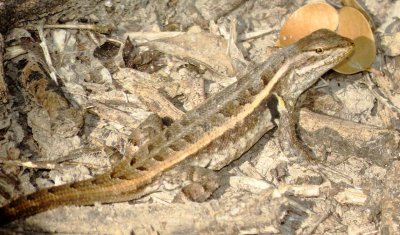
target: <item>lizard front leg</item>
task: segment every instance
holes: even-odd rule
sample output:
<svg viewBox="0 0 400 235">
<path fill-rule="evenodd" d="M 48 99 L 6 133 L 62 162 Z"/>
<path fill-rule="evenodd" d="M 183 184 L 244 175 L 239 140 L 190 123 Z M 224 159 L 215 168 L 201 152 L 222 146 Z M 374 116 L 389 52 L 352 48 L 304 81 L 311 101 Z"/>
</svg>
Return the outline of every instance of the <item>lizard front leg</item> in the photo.
<svg viewBox="0 0 400 235">
<path fill-rule="evenodd" d="M 283 98 L 275 93 L 276 98 L 278 99 L 277 106 L 278 111 L 280 116 L 279 122 L 278 135 L 279 141 L 281 148 L 285 155 L 292 159 L 294 157 L 297 159 L 317 160 L 317 159 L 314 153 L 303 141 L 298 133 L 297 129 L 297 125 L 299 122 L 299 110 L 295 107 L 294 102 L 285 102 Z"/>
</svg>

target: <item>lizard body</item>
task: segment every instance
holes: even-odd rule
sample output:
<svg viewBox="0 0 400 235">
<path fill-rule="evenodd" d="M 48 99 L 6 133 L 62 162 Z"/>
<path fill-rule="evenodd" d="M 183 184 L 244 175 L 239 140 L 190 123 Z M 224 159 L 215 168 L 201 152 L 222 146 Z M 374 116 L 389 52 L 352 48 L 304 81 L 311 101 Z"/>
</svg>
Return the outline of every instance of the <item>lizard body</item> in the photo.
<svg viewBox="0 0 400 235">
<path fill-rule="evenodd" d="M 289 139 L 282 140 L 282 146 L 284 150 L 295 149 L 288 152 L 303 156 L 309 155 L 294 138 L 294 126 L 296 121 L 292 117 L 298 97 L 318 80 L 320 76 L 340 62 L 352 52 L 354 46 L 351 40 L 342 37 L 328 30 L 318 30 L 289 47 L 279 50 L 247 75 L 210 98 L 197 108 L 184 115 L 181 120 L 177 121 L 142 145 L 134 154 L 127 156 L 111 170 L 94 178 L 64 185 L 44 189 L 29 195 L 21 197 L 0 208 L 0 224 L 5 224 L 20 218 L 24 218 L 49 209 L 65 205 L 91 205 L 96 202 L 107 203 L 131 200 L 145 187 L 165 172 L 176 166 L 193 162 L 197 162 L 201 165 L 217 171 L 239 157 L 260 139 L 273 125 L 271 121 L 271 111 L 267 105 L 273 92 L 278 94 L 286 104 L 286 111 L 281 117 L 281 137 Z"/>
</svg>

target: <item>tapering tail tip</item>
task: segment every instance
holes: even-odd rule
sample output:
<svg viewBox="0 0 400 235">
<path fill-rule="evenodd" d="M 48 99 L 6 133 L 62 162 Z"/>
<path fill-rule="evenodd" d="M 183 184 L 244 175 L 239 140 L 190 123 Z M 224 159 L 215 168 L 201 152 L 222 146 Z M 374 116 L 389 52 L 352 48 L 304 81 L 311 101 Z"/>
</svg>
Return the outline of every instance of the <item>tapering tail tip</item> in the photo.
<svg viewBox="0 0 400 235">
<path fill-rule="evenodd" d="M 7 206 L 5 206 L 0 208 L 0 226 L 3 226 L 12 222 L 17 219 L 19 218 L 16 218 L 10 214 Z"/>
</svg>

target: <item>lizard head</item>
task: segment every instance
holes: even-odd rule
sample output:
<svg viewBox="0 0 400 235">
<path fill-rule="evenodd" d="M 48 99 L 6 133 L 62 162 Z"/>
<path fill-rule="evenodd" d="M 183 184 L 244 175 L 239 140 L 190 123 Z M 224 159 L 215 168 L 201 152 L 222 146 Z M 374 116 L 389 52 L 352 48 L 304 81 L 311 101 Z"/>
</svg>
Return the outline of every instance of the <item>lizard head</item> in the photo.
<svg viewBox="0 0 400 235">
<path fill-rule="evenodd" d="M 341 62 L 351 54 L 354 50 L 354 44 L 352 40 L 341 36 L 327 29 L 320 29 L 301 39 L 294 45 L 299 52 L 298 54 L 300 58 L 296 68 L 299 74 L 305 74 L 309 72 L 317 73 L 321 75 L 328 70 Z"/>
<path fill-rule="evenodd" d="M 354 50 L 354 44 L 352 40 L 341 36 L 327 29 L 320 29 L 301 39 L 297 42 L 287 48 L 288 58 L 287 64 L 292 68 L 293 73 L 281 82 L 286 87 L 284 92 L 287 99 L 296 100 L 299 95 L 311 86 L 327 71 L 341 62 L 351 54 Z"/>
</svg>

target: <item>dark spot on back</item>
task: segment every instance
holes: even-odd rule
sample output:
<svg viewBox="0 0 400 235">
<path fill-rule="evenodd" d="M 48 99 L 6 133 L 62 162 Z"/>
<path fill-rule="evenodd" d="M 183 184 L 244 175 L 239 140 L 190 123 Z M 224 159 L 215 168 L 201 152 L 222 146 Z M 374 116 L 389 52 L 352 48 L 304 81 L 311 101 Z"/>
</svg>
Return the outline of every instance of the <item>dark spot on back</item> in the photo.
<svg viewBox="0 0 400 235">
<path fill-rule="evenodd" d="M 166 158 L 162 155 L 158 155 L 158 154 L 152 157 L 152 158 L 157 161 L 164 161 Z"/>
<path fill-rule="evenodd" d="M 149 169 L 147 167 L 143 166 L 138 166 L 136 169 L 140 171 L 146 171 Z"/>
</svg>

